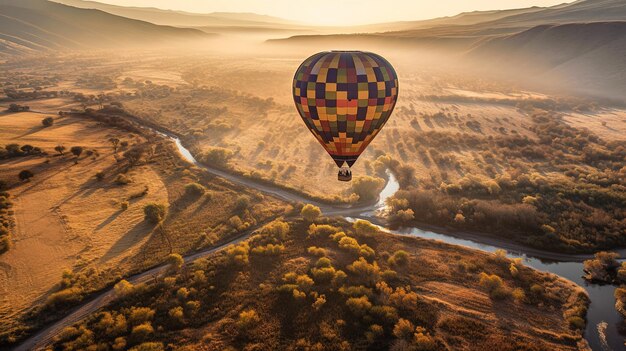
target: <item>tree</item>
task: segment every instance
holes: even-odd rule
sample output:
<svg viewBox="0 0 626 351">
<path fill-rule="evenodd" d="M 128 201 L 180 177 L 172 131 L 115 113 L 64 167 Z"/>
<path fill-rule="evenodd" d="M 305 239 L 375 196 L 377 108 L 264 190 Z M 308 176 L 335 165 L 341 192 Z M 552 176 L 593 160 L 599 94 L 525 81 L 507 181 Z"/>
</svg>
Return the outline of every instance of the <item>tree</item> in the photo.
<svg viewBox="0 0 626 351">
<path fill-rule="evenodd" d="M 120 141 L 120 139 L 115 137 L 113 137 L 109 139 L 109 141 L 113 146 L 115 154 L 116 153 L 117 153 L 118 148 Z"/>
<path fill-rule="evenodd" d="M 19 149 L 23 152 L 27 154 L 29 154 L 33 152 L 34 148 L 32 145 L 27 144 L 25 145 L 24 145 Z"/>
<path fill-rule="evenodd" d="M 61 145 L 57 145 L 54 149 L 56 151 L 61 155 L 63 155 L 66 149 L 65 147 Z"/>
<path fill-rule="evenodd" d="M 127 151 L 123 154 L 124 158 L 126 158 L 131 166 L 135 166 L 139 161 L 142 157 L 146 151 L 144 147 L 138 146 L 136 146 Z"/>
<path fill-rule="evenodd" d="M 322 215 L 322 213 L 319 207 L 310 204 L 306 204 L 301 210 L 301 215 L 306 221 L 311 222 L 315 221 L 316 219 Z"/>
<path fill-rule="evenodd" d="M 164 218 L 166 213 L 166 207 L 164 204 L 156 203 L 148 203 L 144 208 L 145 220 L 154 224 L 161 222 Z"/>
<path fill-rule="evenodd" d="M 366 237 L 372 236 L 378 232 L 378 227 L 377 227 L 370 222 L 366 220 L 362 220 L 358 219 L 353 225 L 354 230 L 355 229 L 357 235 L 361 236 Z"/>
<path fill-rule="evenodd" d="M 8 152 L 9 156 L 16 156 L 20 155 L 20 148 L 19 144 L 11 143 L 13 144 L 7 144 L 5 147 L 6 151 Z"/>
<path fill-rule="evenodd" d="M 376 177 L 365 176 L 363 177 L 358 177 L 352 181 L 352 191 L 359 196 L 360 201 L 370 201 L 375 199 L 383 188 L 385 184 L 384 179 Z"/>
<path fill-rule="evenodd" d="M 53 125 L 54 123 L 54 118 L 52 117 L 47 117 L 42 120 L 42 125 L 45 127 L 49 127 Z"/>
<path fill-rule="evenodd" d="M 35 175 L 29 170 L 22 170 L 18 175 L 19 179 L 22 181 L 28 180 L 29 179 L 33 177 Z"/>
<path fill-rule="evenodd" d="M 79 158 L 83 151 L 83 147 L 79 146 L 73 146 L 72 148 L 71 146 L 70 152 L 77 158 Z"/>
</svg>

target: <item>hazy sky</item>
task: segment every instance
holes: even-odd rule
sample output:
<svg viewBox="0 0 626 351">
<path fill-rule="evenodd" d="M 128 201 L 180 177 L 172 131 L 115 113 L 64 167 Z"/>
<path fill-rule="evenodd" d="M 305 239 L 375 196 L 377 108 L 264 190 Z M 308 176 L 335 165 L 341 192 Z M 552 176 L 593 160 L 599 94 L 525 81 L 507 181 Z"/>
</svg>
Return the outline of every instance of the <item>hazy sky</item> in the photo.
<svg viewBox="0 0 626 351">
<path fill-rule="evenodd" d="M 317 24 L 346 25 L 371 23 L 402 20 L 414 20 L 453 15 L 464 11 L 518 8 L 534 6 L 551 6 L 573 0 L 314 0 L 310 1 L 292 0 L 100 0 L 98 1 L 125 6 L 131 6 L 154 7 L 204 13 L 219 11 L 226 12 L 251 12 L 275 16 Z"/>
</svg>

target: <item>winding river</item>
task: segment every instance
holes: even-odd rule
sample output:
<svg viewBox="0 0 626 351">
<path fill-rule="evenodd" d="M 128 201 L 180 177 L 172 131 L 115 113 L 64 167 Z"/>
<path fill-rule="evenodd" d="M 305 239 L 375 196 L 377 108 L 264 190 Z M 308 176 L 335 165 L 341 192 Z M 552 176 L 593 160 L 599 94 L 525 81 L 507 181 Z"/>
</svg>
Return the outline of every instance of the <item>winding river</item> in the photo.
<svg viewBox="0 0 626 351">
<path fill-rule="evenodd" d="M 432 239 L 494 253 L 497 249 L 506 249 L 510 258 L 522 258 L 525 264 L 536 269 L 552 273 L 572 281 L 584 288 L 587 292 L 591 301 L 587 316 L 587 326 L 585 332 L 585 337 L 593 350 L 612 351 L 624 350 L 624 336 L 619 334 L 618 327 L 622 320 L 622 316 L 615 310 L 614 286 L 590 284 L 583 279 L 583 266 L 582 261 L 590 257 L 589 255 L 578 255 L 556 254 L 508 243 L 504 241 L 490 240 L 484 237 L 473 235 L 468 240 L 467 235 L 457 237 L 450 234 L 446 234 L 414 228 L 405 228 L 397 230 L 382 227 L 387 231 L 398 234 L 415 236 L 428 239 Z M 177 137 L 168 136 L 173 140 L 182 156 L 188 161 L 209 172 L 277 196 L 289 201 L 300 201 L 314 204 L 320 207 L 325 214 L 345 215 L 348 220 L 356 218 L 366 219 L 381 226 L 381 221 L 376 216 L 376 212 L 384 208 L 386 199 L 393 195 L 399 188 L 399 184 L 393 175 L 388 171 L 389 180 L 380 195 L 377 205 L 359 208 L 339 207 L 315 202 L 291 192 L 266 185 L 261 186 L 252 180 L 207 167 L 199 163 Z"/>
<path fill-rule="evenodd" d="M 493 252 L 499 249 L 506 249 L 510 258 L 522 258 L 525 264 L 539 270 L 549 272 L 570 280 L 583 287 L 588 292 L 591 302 L 587 317 L 588 324 L 584 335 L 593 350 L 602 351 L 615 351 L 624 349 L 624 337 L 618 333 L 618 327 L 622 320 L 621 316 L 615 309 L 614 287 L 610 285 L 597 285 L 589 284 L 582 278 L 583 270 L 582 260 L 591 257 L 587 255 L 577 255 L 557 254 L 517 245 L 506 241 L 468 233 L 444 233 L 412 228 L 393 230 L 383 227 L 387 231 L 401 235 L 408 235 L 435 240 L 489 252 Z M 375 214 L 384 208 L 386 199 L 395 193 L 399 188 L 399 184 L 390 172 L 389 179 L 380 196 L 379 201 L 374 205 L 363 206 L 331 205 L 308 199 L 297 193 L 200 164 L 178 138 L 158 132 L 173 141 L 184 159 L 208 172 L 236 183 L 244 185 L 287 201 L 299 201 L 316 205 L 327 215 L 340 215 L 351 221 L 357 218 L 367 219 L 381 227 L 385 224 Z M 64 318 L 27 339 L 14 350 L 25 351 L 44 347 L 62 328 L 73 324 L 112 301 L 115 296 L 112 288 L 102 292 Z M 253 231 L 249 231 L 225 244 L 184 257 L 185 262 L 190 262 L 221 250 L 228 246 L 246 239 Z M 129 282 L 136 284 L 150 280 L 153 276 L 164 270 L 166 266 L 158 266 L 147 271 L 127 278 Z"/>
</svg>

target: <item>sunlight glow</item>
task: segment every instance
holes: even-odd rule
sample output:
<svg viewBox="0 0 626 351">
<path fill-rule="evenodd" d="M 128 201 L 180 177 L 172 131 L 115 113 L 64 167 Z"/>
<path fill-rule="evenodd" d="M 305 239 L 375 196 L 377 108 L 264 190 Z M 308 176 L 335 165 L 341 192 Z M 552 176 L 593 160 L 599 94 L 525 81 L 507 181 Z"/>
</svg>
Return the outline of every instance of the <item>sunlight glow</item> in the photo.
<svg viewBox="0 0 626 351">
<path fill-rule="evenodd" d="M 452 16 L 461 12 L 483 10 L 490 10 L 520 8 L 535 6 L 552 6 L 573 0 L 475 0 L 471 1 L 451 0 L 389 0 L 385 1 L 377 0 L 319 0 L 307 2 L 287 0 L 140 0 L 101 0 L 101 2 L 124 6 L 152 7 L 200 13 L 221 12 L 250 12 L 280 17 L 291 20 L 318 25 L 348 25 L 365 24 L 398 21 L 419 20 L 445 16 Z"/>
</svg>

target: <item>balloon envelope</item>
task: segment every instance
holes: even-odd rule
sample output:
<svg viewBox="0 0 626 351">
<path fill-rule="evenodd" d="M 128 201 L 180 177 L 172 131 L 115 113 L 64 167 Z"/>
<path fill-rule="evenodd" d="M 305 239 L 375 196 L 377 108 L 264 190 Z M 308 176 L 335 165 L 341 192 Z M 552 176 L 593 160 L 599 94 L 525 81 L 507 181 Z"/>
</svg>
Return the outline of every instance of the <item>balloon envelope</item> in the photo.
<svg viewBox="0 0 626 351">
<path fill-rule="evenodd" d="M 305 60 L 296 71 L 293 82 L 293 94 L 295 103 L 300 115 L 308 128 L 331 156 L 339 168 L 346 162 L 351 167 L 357 159 L 382 128 L 390 116 L 396 103 L 398 94 L 398 80 L 395 70 L 387 60 L 375 53 L 356 51 L 331 51 L 316 54 Z"/>
</svg>

